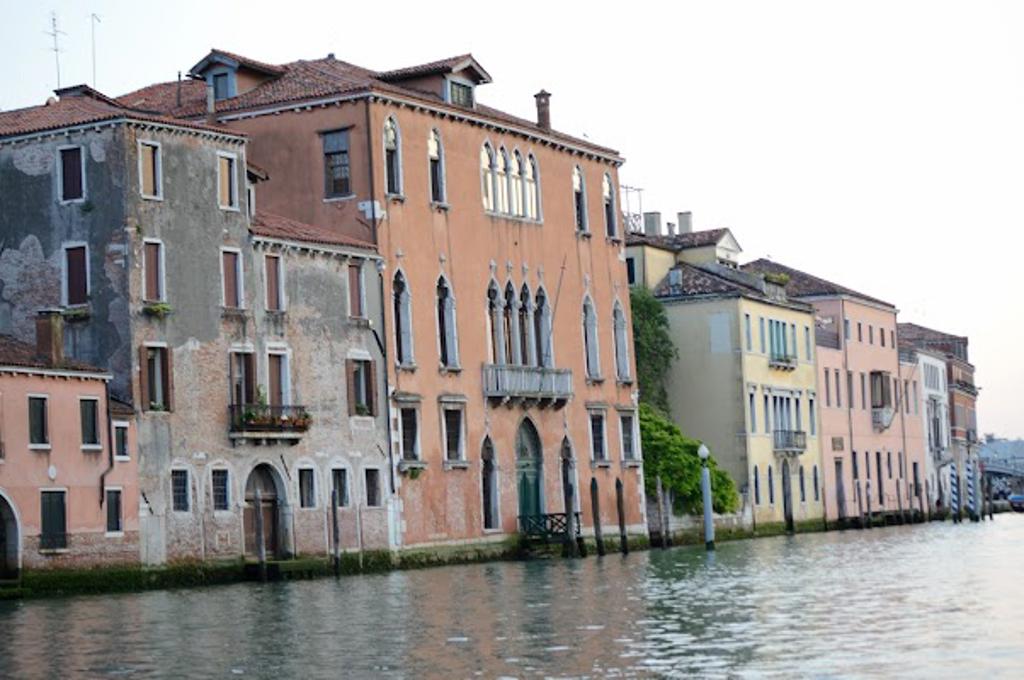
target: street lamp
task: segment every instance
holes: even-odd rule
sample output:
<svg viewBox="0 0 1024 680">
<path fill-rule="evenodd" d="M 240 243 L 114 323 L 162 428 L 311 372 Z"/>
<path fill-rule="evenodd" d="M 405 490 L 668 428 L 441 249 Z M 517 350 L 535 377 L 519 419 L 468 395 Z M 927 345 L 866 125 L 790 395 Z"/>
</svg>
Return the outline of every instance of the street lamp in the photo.
<svg viewBox="0 0 1024 680">
<path fill-rule="evenodd" d="M 710 472 L 707 462 L 710 454 L 709 449 L 702 442 L 698 449 L 698 455 L 702 462 L 701 481 L 702 496 L 703 502 L 705 543 L 707 551 L 712 551 L 715 549 L 714 542 L 714 529 L 712 513 L 712 502 Z"/>
</svg>

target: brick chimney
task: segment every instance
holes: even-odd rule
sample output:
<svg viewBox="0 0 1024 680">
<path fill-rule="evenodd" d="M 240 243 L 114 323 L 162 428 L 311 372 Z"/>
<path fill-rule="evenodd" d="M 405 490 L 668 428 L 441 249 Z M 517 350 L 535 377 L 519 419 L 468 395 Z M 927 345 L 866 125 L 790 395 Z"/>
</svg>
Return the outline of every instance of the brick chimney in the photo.
<svg viewBox="0 0 1024 680">
<path fill-rule="evenodd" d="M 537 122 L 538 126 L 546 130 L 551 129 L 550 110 L 550 93 L 542 89 L 541 91 L 534 95 L 535 96 L 537 112 Z"/>
<path fill-rule="evenodd" d="M 45 309 L 38 312 L 36 319 L 36 353 L 51 366 L 59 366 L 63 364 L 64 358 L 64 346 L 63 317 L 60 310 L 52 309 Z"/>
</svg>

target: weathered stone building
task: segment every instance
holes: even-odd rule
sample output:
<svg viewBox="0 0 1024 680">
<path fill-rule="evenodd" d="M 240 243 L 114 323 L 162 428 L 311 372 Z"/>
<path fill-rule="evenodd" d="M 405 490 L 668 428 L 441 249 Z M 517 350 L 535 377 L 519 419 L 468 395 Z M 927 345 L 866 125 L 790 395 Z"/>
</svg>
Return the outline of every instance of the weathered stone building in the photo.
<svg viewBox="0 0 1024 680">
<path fill-rule="evenodd" d="M 477 88 L 492 79 L 471 55 L 390 71 L 371 71 L 329 57 L 274 66 L 215 49 L 191 69 L 192 80 L 154 85 L 118 98 L 123 105 L 194 121 L 211 119 L 249 136 L 251 158 L 272 177 L 259 194 L 259 206 L 348 237 L 377 243 L 385 266 L 372 287 L 387 301 L 381 339 L 387 346 L 388 423 L 402 517 L 398 540 L 402 547 L 499 541 L 565 510 L 562 491 L 572 484 L 587 532 L 594 526 L 587 489 L 596 480 L 604 525 L 616 524 L 616 481 L 622 481 L 628 531 L 643 533 L 645 522 L 628 293 L 618 206 L 618 153 L 552 129 L 547 92 L 537 94 L 537 121 L 522 120 L 478 103 Z"/>
<path fill-rule="evenodd" d="M 278 555 L 327 552 L 330 490 L 336 485 L 342 498 L 343 546 L 391 546 L 392 491 L 380 373 L 382 352 L 370 323 L 381 309 L 378 287 L 371 285 L 379 260 L 371 244 L 269 214 L 252 216 L 254 184 L 267 174 L 254 167 L 247 173 L 245 136 L 235 131 L 131 110 L 85 86 L 63 89 L 47 105 L 0 114 L 0 285 L 0 330 L 25 339 L 38 308 L 60 307 L 66 322 L 66 353 L 111 372 L 111 394 L 134 405 L 138 426 L 141 558 L 146 564 L 186 558 L 229 557 L 252 549 L 256 489 L 260 490 L 268 547 Z"/>
</svg>

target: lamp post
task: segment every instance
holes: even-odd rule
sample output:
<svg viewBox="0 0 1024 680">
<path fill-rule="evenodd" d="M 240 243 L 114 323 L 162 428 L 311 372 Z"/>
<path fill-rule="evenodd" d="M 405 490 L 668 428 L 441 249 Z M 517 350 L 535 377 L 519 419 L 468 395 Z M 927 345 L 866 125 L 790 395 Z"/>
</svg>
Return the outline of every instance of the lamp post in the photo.
<svg viewBox="0 0 1024 680">
<path fill-rule="evenodd" d="M 698 450 L 698 454 L 702 462 L 701 481 L 702 496 L 703 502 L 704 526 L 705 544 L 708 551 L 714 551 L 714 529 L 712 513 L 712 502 L 710 472 L 707 462 L 710 453 L 707 447 L 702 443 Z"/>
</svg>

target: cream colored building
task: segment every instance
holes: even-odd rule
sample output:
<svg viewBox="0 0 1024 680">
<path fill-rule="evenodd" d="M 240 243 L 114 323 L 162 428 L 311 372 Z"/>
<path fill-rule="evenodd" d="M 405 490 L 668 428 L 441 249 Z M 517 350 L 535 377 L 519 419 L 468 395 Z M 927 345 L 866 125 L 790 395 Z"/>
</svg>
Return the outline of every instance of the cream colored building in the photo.
<svg viewBox="0 0 1024 680">
<path fill-rule="evenodd" d="M 793 523 L 822 518 L 822 476 L 817 419 L 817 397 L 813 308 L 808 304 L 787 299 L 783 285 L 738 270 L 734 263 L 740 248 L 728 229 L 657 236 L 633 235 L 627 253 L 644 263 L 643 280 L 656 282 L 651 290 L 664 303 L 679 356 L 669 373 L 668 390 L 672 416 L 686 434 L 707 443 L 720 466 L 730 473 L 753 510 L 756 523 Z M 658 273 L 651 265 L 665 260 L 664 254 L 672 254 L 672 261 Z"/>
</svg>

